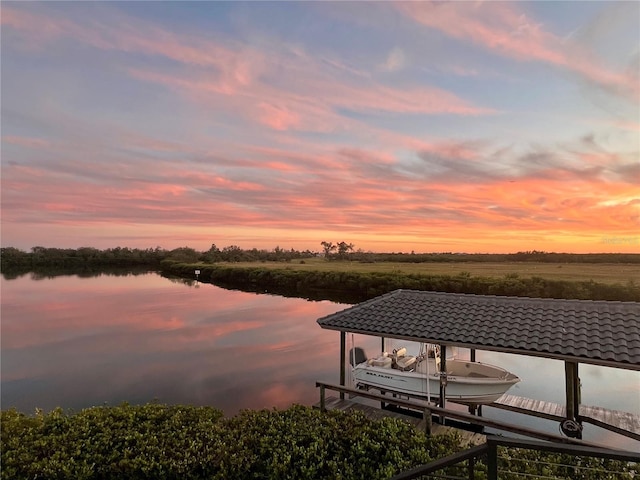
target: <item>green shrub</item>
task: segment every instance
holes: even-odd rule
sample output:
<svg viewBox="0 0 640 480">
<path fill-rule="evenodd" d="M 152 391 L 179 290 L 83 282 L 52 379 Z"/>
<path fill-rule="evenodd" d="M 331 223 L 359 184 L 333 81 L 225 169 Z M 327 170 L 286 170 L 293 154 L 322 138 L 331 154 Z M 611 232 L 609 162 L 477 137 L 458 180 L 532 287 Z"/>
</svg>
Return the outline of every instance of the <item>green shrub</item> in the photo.
<svg viewBox="0 0 640 480">
<path fill-rule="evenodd" d="M 245 411 L 228 422 L 229 432 L 235 432 L 236 436 L 229 460 L 224 463 L 223 477 L 244 478 L 263 478 L 255 476 L 264 473 L 266 478 L 291 479 L 336 479 L 387 478 L 400 471 L 448 454 L 460 448 L 456 436 L 427 438 L 405 422 L 389 418 L 377 421 L 369 420 L 360 412 L 347 413 L 336 411 L 324 413 L 307 407 L 295 406 L 285 411 Z"/>
<path fill-rule="evenodd" d="M 400 471 L 450 453 L 460 448 L 456 436 L 427 438 L 408 424 L 395 419 L 369 420 L 361 413 L 323 412 L 297 405 L 285 410 L 244 411 L 231 419 L 224 419 L 219 411 L 212 408 L 150 404 L 139 406 L 123 405 L 116 407 L 95 407 L 70 415 L 59 409 L 32 417 L 11 410 L 2 412 L 2 479 L 46 479 L 153 479 L 206 479 L 247 478 L 302 479 L 333 478 L 337 479 L 386 478 Z"/>
<path fill-rule="evenodd" d="M 131 406 L 124 404 L 118 407 L 98 407 L 87 409 L 75 414 L 66 414 L 59 408 L 47 414 L 37 413 L 35 417 L 29 417 L 12 410 L 2 412 L 2 467 L 1 478 L 22 479 L 45 478 L 49 479 L 162 478 L 210 478 L 219 463 L 222 413 L 215 409 L 151 404 L 140 406 Z"/>
<path fill-rule="evenodd" d="M 454 453 L 462 448 L 456 435 L 427 437 L 409 424 L 397 419 L 370 420 L 361 412 L 326 412 L 295 405 L 286 410 L 244 411 L 232 418 L 225 418 L 215 408 L 150 404 L 139 406 L 122 405 L 117 407 L 95 407 L 73 414 L 57 409 L 49 413 L 36 412 L 36 416 L 28 416 L 11 409 L 1 414 L 1 479 L 309 479 L 384 479 L 411 468 Z M 519 449 L 501 449 L 499 459 L 501 478 L 544 478 L 598 480 L 606 478 L 630 480 L 639 476 L 638 464 Z M 486 478 L 486 464 L 477 463 L 476 479 Z"/>
</svg>

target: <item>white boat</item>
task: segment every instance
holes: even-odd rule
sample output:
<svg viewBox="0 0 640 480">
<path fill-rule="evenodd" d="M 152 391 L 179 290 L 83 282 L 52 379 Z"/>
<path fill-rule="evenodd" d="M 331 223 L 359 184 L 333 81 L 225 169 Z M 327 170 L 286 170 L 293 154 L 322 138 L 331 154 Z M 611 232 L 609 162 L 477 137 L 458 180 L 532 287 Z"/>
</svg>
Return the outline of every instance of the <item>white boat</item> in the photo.
<svg viewBox="0 0 640 480">
<path fill-rule="evenodd" d="M 492 403 L 499 398 L 512 386 L 520 381 L 519 377 L 498 366 L 452 358 L 446 360 L 446 376 L 441 375 L 439 351 L 437 347 L 430 346 L 427 353 L 414 356 L 406 354 L 406 348 L 401 348 L 389 353 L 384 353 L 375 358 L 367 359 L 362 349 L 356 348 L 351 355 L 351 362 L 353 366 L 353 377 L 356 387 L 365 389 L 374 388 L 384 392 L 405 394 L 409 396 L 433 400 L 439 397 L 441 377 L 445 379 L 445 399 L 452 402 L 475 405 Z"/>
</svg>

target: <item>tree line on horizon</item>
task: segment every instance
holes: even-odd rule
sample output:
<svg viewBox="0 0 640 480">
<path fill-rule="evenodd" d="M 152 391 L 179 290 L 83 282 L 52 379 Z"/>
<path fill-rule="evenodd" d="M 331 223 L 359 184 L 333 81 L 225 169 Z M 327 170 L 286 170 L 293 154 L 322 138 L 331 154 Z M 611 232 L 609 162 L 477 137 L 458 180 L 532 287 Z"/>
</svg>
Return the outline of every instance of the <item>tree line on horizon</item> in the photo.
<svg viewBox="0 0 640 480">
<path fill-rule="evenodd" d="M 226 246 L 221 249 L 214 244 L 206 251 L 198 251 L 190 247 L 184 247 L 168 250 L 158 247 L 145 249 L 121 247 L 110 248 L 103 250 L 91 247 L 71 248 L 51 248 L 40 246 L 34 247 L 28 252 L 12 247 L 4 247 L 0 249 L 0 270 L 23 269 L 44 267 L 77 268 L 88 266 L 122 267 L 133 266 L 158 266 L 162 261 L 215 263 L 220 262 L 290 262 L 323 256 L 328 261 L 348 261 L 372 263 L 379 262 L 399 262 L 416 263 L 439 262 L 537 262 L 560 263 L 640 263 L 640 254 L 626 253 L 593 253 L 585 254 L 546 252 L 533 250 L 507 254 L 439 252 L 429 253 L 382 253 L 366 252 L 360 249 L 356 250 L 353 244 L 342 241 L 337 243 L 321 241 L 322 251 L 283 249 L 278 246 L 271 250 L 253 248 L 245 249 L 235 245 Z"/>
</svg>

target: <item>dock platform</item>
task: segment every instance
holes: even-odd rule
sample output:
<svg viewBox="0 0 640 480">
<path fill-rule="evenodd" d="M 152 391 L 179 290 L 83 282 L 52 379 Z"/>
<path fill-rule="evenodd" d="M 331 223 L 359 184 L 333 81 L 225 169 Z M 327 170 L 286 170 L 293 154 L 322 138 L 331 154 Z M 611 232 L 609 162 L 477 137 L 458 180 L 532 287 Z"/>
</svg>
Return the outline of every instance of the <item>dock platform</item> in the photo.
<svg viewBox="0 0 640 480">
<path fill-rule="evenodd" d="M 397 412 L 392 410 L 382 409 L 378 406 L 374 406 L 348 399 L 342 399 L 332 396 L 325 398 L 325 409 L 330 410 L 352 411 L 355 410 L 364 412 L 367 417 L 374 420 L 388 417 L 400 419 L 408 422 L 415 426 L 419 430 L 424 431 L 425 427 L 423 418 Z M 461 440 L 461 445 L 466 446 L 474 446 L 486 443 L 486 436 L 478 433 L 443 425 L 432 424 L 432 435 L 445 435 L 454 432 L 458 434 Z M 320 403 L 316 403 L 313 408 L 320 408 Z"/>
<path fill-rule="evenodd" d="M 579 405 L 579 414 L 583 422 L 589 423 L 640 441 L 640 416 L 632 413 L 584 405 Z M 487 406 L 507 410 L 560 422 L 566 417 L 566 406 L 555 403 L 506 394 L 495 402 Z"/>
</svg>

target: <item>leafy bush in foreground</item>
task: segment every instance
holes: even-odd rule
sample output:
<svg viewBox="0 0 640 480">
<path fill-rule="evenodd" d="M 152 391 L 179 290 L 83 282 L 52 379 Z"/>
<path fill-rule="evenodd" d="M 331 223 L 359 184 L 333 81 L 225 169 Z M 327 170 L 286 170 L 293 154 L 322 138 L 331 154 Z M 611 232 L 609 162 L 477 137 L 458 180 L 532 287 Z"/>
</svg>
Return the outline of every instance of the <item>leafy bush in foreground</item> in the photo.
<svg viewBox="0 0 640 480">
<path fill-rule="evenodd" d="M 223 418 L 221 412 L 214 408 L 149 404 L 135 407 L 125 404 L 117 407 L 95 407 L 73 414 L 66 414 L 60 409 L 30 417 L 12 410 L 2 412 L 1 453 L 2 467 L 1 478 L 24 479 L 104 479 L 108 478 L 131 479 L 171 478 L 190 479 L 259 478 L 298 479 L 333 478 L 337 479 L 386 478 L 400 471 L 449 454 L 461 448 L 455 436 L 426 437 L 407 424 L 397 419 L 369 420 L 360 412 L 322 412 L 306 407 L 294 406 L 284 411 L 245 411 L 230 419 Z"/>
<path fill-rule="evenodd" d="M 1 479 L 322 479 L 383 479 L 410 468 L 451 454 L 463 448 L 457 435 L 427 437 L 407 423 L 396 419 L 369 420 L 360 412 L 322 412 L 306 407 L 294 406 L 286 410 L 245 411 L 227 420 L 219 410 L 210 407 L 170 406 L 155 404 L 136 406 L 123 405 L 116 407 L 95 407 L 73 414 L 66 414 L 59 408 L 47 414 L 38 411 L 33 418 L 13 410 L 1 412 Z M 565 479 L 600 480 L 604 479 L 631 480 L 640 476 L 639 464 L 519 449 L 502 449 L 499 456 L 500 478 Z M 486 479 L 486 464 L 476 463 L 476 479 Z"/>
</svg>

